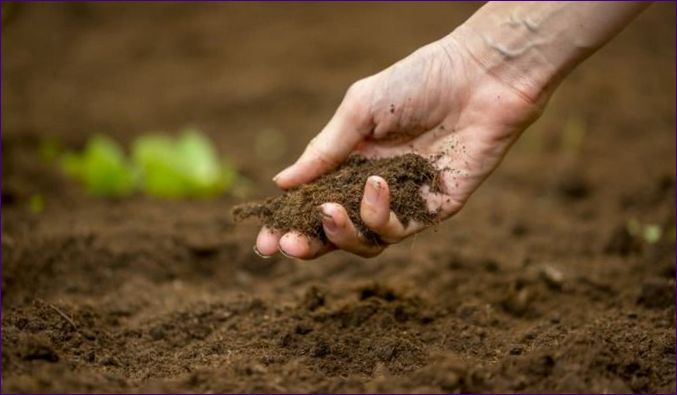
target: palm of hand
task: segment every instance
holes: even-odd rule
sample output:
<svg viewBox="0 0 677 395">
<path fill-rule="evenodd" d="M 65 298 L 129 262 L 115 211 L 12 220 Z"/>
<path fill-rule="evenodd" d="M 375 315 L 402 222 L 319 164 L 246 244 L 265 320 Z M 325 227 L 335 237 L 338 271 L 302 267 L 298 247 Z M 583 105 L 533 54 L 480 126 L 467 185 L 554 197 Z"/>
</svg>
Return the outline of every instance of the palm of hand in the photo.
<svg viewBox="0 0 677 395">
<path fill-rule="evenodd" d="M 431 211 L 438 212 L 442 220 L 458 212 L 472 193 L 500 162 L 507 150 L 524 128 L 538 116 L 540 107 L 483 70 L 456 45 L 437 42 L 424 47 L 379 74 L 354 83 L 334 117 L 320 135 L 313 139 L 298 162 L 278 175 L 276 182 L 284 188 L 309 181 L 335 166 L 353 151 L 371 157 L 386 157 L 412 152 L 434 159 L 435 166 L 441 170 L 441 193 L 433 193 L 424 187 L 422 193 Z M 384 246 L 373 246 L 365 242 L 341 206 L 328 202 L 322 208 L 326 217 L 323 224 L 331 244 L 324 244 L 294 232 L 283 234 L 273 229 L 261 229 L 256 248 L 262 255 L 269 255 L 278 250 L 298 258 L 313 258 L 335 248 L 341 248 L 363 256 L 372 256 L 381 252 Z M 361 209 L 362 221 L 390 244 L 425 228 L 422 224 L 411 223 L 405 228 L 390 210 L 388 186 L 381 177 L 371 176 L 367 183 Z"/>
</svg>

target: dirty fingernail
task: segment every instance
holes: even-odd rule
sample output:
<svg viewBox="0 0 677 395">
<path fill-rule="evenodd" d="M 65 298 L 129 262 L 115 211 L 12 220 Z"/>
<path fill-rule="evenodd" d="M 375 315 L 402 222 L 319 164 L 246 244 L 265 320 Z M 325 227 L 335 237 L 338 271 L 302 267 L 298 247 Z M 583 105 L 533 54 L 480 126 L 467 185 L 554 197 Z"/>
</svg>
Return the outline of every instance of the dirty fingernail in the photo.
<svg viewBox="0 0 677 395">
<path fill-rule="evenodd" d="M 320 210 L 323 217 L 322 220 L 324 227 L 330 232 L 335 232 L 339 229 L 339 225 L 334 218 L 336 211 L 330 204 L 325 204 L 320 206 Z"/>
<path fill-rule="evenodd" d="M 265 255 L 260 252 L 256 246 L 255 244 L 253 247 L 253 249 L 254 253 L 260 257 L 264 259 L 268 259 L 272 257 L 271 256 Z"/>
<path fill-rule="evenodd" d="M 365 189 L 365 195 L 367 202 L 374 205 L 378 203 L 381 190 L 381 184 L 379 180 L 373 178 L 369 178 L 367 182 L 368 185 Z"/>
<path fill-rule="evenodd" d="M 337 225 L 333 218 L 333 217 L 324 215 L 322 222 L 325 228 L 330 232 L 335 232 L 339 229 Z"/>
</svg>

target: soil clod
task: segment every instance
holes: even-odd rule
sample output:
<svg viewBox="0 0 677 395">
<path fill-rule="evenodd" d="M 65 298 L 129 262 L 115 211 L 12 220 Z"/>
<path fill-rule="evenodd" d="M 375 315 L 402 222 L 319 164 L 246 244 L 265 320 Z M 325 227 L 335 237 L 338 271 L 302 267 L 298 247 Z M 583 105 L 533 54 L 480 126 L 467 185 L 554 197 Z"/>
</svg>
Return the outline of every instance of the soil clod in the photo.
<svg viewBox="0 0 677 395">
<path fill-rule="evenodd" d="M 319 208 L 323 203 L 334 202 L 342 205 L 346 210 L 351 220 L 369 243 L 380 245 L 381 241 L 377 234 L 365 226 L 360 217 L 360 206 L 367 178 L 373 175 L 377 175 L 385 179 L 390 191 L 390 208 L 406 227 L 412 220 L 429 224 L 434 222 L 436 215 L 428 210 L 420 191 L 422 186 L 427 185 L 434 191 L 439 191 L 437 180 L 438 173 L 429 160 L 415 154 L 406 154 L 389 158 L 369 159 L 359 156 L 352 156 L 340 167 L 310 183 L 293 188 L 278 196 L 269 198 L 262 202 L 247 203 L 234 207 L 233 216 L 237 222 L 250 217 L 257 217 L 264 225 L 284 232 L 294 230 L 311 237 L 316 237 L 323 241 L 327 240 L 322 225 L 322 214 Z"/>
</svg>

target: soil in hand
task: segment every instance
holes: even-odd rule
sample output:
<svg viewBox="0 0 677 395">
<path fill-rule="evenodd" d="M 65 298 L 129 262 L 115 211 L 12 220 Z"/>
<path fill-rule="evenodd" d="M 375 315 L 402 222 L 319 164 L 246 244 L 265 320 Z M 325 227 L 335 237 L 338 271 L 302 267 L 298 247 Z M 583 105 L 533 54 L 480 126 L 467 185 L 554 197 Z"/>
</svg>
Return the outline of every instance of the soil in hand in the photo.
<svg viewBox="0 0 677 395">
<path fill-rule="evenodd" d="M 247 203 L 234 207 L 233 216 L 237 222 L 250 217 L 257 217 L 264 225 L 283 231 L 295 230 L 303 234 L 326 241 L 326 237 L 322 225 L 322 214 L 318 207 L 323 203 L 332 202 L 340 204 L 346 209 L 351 220 L 369 242 L 376 244 L 380 242 L 378 235 L 365 226 L 360 217 L 360 206 L 368 176 L 377 175 L 385 179 L 389 187 L 391 208 L 405 227 L 413 220 L 425 223 L 432 223 L 436 217 L 435 213 L 429 211 L 420 192 L 422 185 L 429 185 L 432 191 L 438 191 L 437 180 L 437 172 L 429 160 L 415 154 L 407 154 L 389 158 L 368 159 L 361 156 L 352 156 L 340 167 L 310 183 L 293 188 L 281 195 L 269 198 L 262 202 Z"/>
</svg>

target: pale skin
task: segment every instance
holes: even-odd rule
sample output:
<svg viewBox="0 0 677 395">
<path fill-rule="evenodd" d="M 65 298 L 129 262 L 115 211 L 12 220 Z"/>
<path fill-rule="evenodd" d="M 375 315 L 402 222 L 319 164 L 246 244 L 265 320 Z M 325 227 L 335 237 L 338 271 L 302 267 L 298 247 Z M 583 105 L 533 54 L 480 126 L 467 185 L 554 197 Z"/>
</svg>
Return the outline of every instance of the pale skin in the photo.
<svg viewBox="0 0 677 395">
<path fill-rule="evenodd" d="M 336 167 L 351 154 L 357 153 L 371 157 L 386 157 L 412 152 L 434 159 L 434 164 L 440 171 L 441 192 L 433 193 L 423 186 L 421 193 L 431 211 L 443 221 L 458 212 L 472 194 L 500 163 L 511 146 L 525 129 L 539 117 L 553 91 L 571 70 L 611 39 L 649 5 L 645 3 L 559 2 L 489 2 L 449 35 L 423 47 L 383 71 L 354 83 L 327 125 L 309 144 L 299 159 L 273 179 L 279 187 L 285 189 L 309 182 Z M 344 208 L 332 201 L 321 205 L 324 230 L 329 241 L 325 243 L 294 231 L 284 232 L 264 227 L 259 232 L 254 250 L 264 258 L 278 252 L 300 259 L 312 259 L 338 248 L 365 257 L 377 256 L 386 247 L 426 228 L 424 224 L 411 222 L 405 227 L 391 210 L 388 183 L 377 175 L 371 175 L 366 182 L 360 212 L 363 223 L 378 234 L 385 243 L 377 245 L 367 243 L 350 220 Z"/>
</svg>

